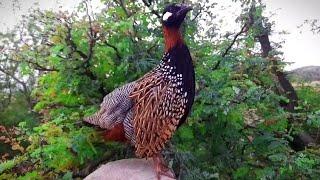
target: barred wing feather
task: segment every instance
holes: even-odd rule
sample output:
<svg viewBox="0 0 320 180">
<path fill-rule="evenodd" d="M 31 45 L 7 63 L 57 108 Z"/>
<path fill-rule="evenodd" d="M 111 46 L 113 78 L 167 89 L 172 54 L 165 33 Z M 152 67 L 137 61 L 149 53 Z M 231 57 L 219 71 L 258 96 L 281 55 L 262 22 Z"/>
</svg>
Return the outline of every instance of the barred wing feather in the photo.
<svg viewBox="0 0 320 180">
<path fill-rule="evenodd" d="M 130 115 L 132 110 L 133 102 L 129 97 L 129 95 L 133 90 L 135 83 L 136 82 L 131 82 L 121 87 L 116 89 L 104 97 L 104 99 L 100 106 L 100 110 L 92 116 L 84 118 L 84 121 L 101 127 L 102 128 L 110 130 L 111 129 L 117 124 L 119 123 L 123 123 L 126 118 L 127 123 L 128 122 L 132 120 L 129 118 L 133 115 Z"/>
<path fill-rule="evenodd" d="M 186 97 L 176 91 L 176 85 L 166 79 L 160 71 L 154 71 L 147 74 L 136 82 L 134 90 L 130 95 L 134 102 L 133 113 L 134 111 L 133 122 L 135 141 L 136 155 L 139 157 L 150 157 L 162 150 L 166 142 L 170 139 L 177 127 L 182 116 L 183 116 L 185 109 L 185 105 Z"/>
</svg>

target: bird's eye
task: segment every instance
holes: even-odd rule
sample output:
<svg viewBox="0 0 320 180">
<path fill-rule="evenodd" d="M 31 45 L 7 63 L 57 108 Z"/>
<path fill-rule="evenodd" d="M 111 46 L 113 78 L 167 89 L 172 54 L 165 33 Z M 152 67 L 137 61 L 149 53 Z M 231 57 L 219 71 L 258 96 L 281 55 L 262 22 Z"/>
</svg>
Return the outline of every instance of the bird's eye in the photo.
<svg viewBox="0 0 320 180">
<path fill-rule="evenodd" d="M 173 16 L 172 15 L 172 13 L 168 12 L 166 12 L 163 16 L 163 21 L 167 21 L 169 17 Z"/>
</svg>

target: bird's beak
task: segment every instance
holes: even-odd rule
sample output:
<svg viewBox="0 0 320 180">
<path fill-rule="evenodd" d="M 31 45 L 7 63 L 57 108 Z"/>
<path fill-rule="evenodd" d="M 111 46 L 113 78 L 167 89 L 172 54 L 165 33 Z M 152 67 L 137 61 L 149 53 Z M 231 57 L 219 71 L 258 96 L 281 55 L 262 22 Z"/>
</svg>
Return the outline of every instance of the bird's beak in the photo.
<svg viewBox="0 0 320 180">
<path fill-rule="evenodd" d="M 182 3 L 181 8 L 178 12 L 177 14 L 180 18 L 180 16 L 185 16 L 187 13 L 188 12 L 193 9 L 192 8 L 192 7 L 185 5 L 184 6 Z"/>
</svg>

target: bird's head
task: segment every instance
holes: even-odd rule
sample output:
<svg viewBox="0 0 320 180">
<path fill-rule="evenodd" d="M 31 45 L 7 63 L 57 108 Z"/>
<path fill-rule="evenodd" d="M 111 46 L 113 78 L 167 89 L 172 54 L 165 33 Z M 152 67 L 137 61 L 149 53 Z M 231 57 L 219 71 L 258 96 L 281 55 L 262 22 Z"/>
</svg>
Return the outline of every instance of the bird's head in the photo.
<svg viewBox="0 0 320 180">
<path fill-rule="evenodd" d="M 170 4 L 164 9 L 162 17 L 162 22 L 164 26 L 169 27 L 174 27 L 179 28 L 183 21 L 186 15 L 192 8 L 189 6 L 182 4 Z"/>
</svg>

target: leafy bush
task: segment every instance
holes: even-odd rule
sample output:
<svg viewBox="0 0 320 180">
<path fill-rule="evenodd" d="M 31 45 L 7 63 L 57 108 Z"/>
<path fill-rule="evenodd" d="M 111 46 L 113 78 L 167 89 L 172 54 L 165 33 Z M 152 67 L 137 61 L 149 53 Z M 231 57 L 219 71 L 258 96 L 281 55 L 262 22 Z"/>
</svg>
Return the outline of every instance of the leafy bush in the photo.
<svg viewBox="0 0 320 180">
<path fill-rule="evenodd" d="M 159 9 L 164 6 L 164 2 L 154 1 L 150 6 L 134 1 L 125 1 L 125 8 L 109 0 L 105 1 L 107 9 L 93 15 L 87 13 L 86 2 L 81 2 L 77 13 L 70 14 L 66 12 L 35 11 L 22 22 L 27 26 L 17 27 L 9 37 L 14 36 L 22 29 L 33 41 L 30 48 L 21 42 L 8 55 L 14 57 L 20 68 L 17 72 L 28 77 L 35 72 L 40 72 L 31 95 L 36 102 L 33 109 L 40 117 L 20 115 L 16 120 L 10 120 L 11 125 L 17 126 L 17 133 L 11 140 L 23 148 L 23 152 L 18 153 L 14 158 L 3 157 L 0 164 L 0 179 L 42 179 L 82 177 L 94 170 L 93 166 L 104 162 L 133 156 L 130 149 L 116 143 L 104 142 L 100 133 L 96 129 L 83 126 L 80 119 L 96 111 L 104 95 L 123 84 L 136 79 L 152 68 L 162 56 L 163 48 L 159 20 L 155 14 L 150 15 L 150 8 Z M 185 38 L 193 57 L 196 70 L 196 98 L 188 123 L 179 128 L 172 141 L 172 145 L 165 152 L 168 160 L 181 179 L 211 179 L 215 178 L 228 179 L 269 179 L 316 178 L 320 174 L 318 170 L 320 165 L 319 150 L 316 146 L 308 147 L 303 151 L 296 152 L 289 146 L 293 133 L 306 130 L 310 127 L 319 131 L 319 95 L 317 90 L 302 87 L 298 92 L 302 103 L 297 112 L 288 112 L 281 107 L 281 102 L 288 100 L 278 92 L 278 84 L 274 74 L 274 63 L 257 53 L 256 36 L 261 31 L 256 24 L 251 26 L 246 33 L 242 32 L 235 40 L 209 33 L 204 35 L 201 23 L 206 17 L 200 16 L 197 20 L 186 19 Z M 10 119 L 18 111 L 11 110 L 23 104 L 17 99 L 2 116 Z M 245 23 L 251 4 L 241 0 L 243 4 L 243 12 L 240 16 L 240 25 Z M 264 6 L 259 4 L 255 15 L 259 23 L 269 24 L 266 18 L 261 16 Z M 212 21 L 214 17 L 210 11 L 214 4 L 205 7 Z M 275 50 L 270 53 L 278 60 L 279 53 Z M 194 4 L 195 12 L 201 11 L 199 4 Z M 39 124 L 34 123 L 40 118 Z"/>
</svg>

